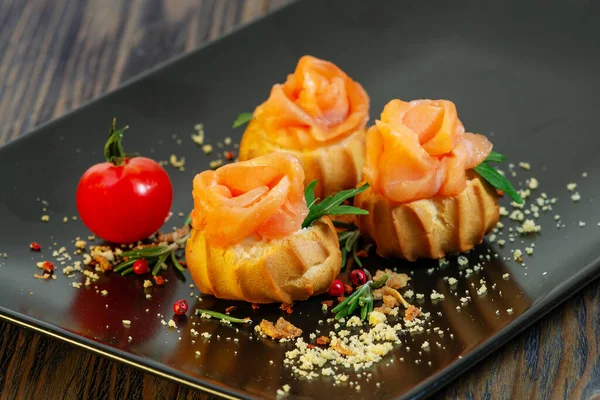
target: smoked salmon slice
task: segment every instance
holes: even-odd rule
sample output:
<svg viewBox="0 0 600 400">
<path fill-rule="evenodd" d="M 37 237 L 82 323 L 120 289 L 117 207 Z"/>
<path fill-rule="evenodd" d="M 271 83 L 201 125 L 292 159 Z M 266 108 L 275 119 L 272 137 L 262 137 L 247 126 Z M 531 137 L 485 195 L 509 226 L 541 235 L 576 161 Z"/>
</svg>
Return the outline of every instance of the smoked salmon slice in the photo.
<svg viewBox="0 0 600 400">
<path fill-rule="evenodd" d="M 407 102 L 395 99 L 391 101 L 385 106 L 380 119 L 367 131 L 366 146 L 366 159 L 363 173 L 374 189 L 395 202 L 402 203 L 428 198 L 436 195 L 447 196 L 456 196 L 466 188 L 466 170 L 471 169 L 480 164 L 492 150 L 492 145 L 483 135 L 467 133 L 458 117 L 455 105 L 448 100 L 418 100 Z"/>
<path fill-rule="evenodd" d="M 304 172 L 298 161 L 291 155 L 283 153 L 272 153 L 251 160 L 223 166 L 215 171 L 205 171 L 194 177 L 193 186 L 194 209 L 192 213 L 192 227 L 197 230 L 203 230 L 208 241 L 214 246 L 225 247 L 236 244 L 248 237 L 255 235 L 267 239 L 277 239 L 285 237 L 300 229 L 303 221 L 309 212 L 304 197 Z"/>
<path fill-rule="evenodd" d="M 310 56 L 303 56 L 299 61 L 293 74 L 288 75 L 286 82 L 282 84 L 274 84 L 269 99 L 255 110 L 254 117 L 263 127 L 268 137 L 280 147 L 291 149 L 313 148 L 334 141 L 338 141 L 364 128 L 369 118 L 369 97 L 361 85 L 353 80 L 333 63 Z"/>
</svg>

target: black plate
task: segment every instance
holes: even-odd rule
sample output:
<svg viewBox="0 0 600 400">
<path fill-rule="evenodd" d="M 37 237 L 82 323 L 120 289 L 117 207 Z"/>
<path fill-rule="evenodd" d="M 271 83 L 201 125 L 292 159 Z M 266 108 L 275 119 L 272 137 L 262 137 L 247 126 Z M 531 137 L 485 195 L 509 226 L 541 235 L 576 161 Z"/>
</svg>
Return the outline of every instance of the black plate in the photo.
<svg viewBox="0 0 600 400">
<path fill-rule="evenodd" d="M 600 190 L 596 183 L 600 168 L 596 153 L 600 143 L 596 133 L 600 86 L 600 22 L 598 4 L 590 2 L 535 1 L 441 2 L 338 1 L 302 1 L 215 43 L 152 72 L 2 148 L 0 155 L 0 250 L 9 257 L 0 261 L 0 312 L 4 318 L 189 385 L 234 397 L 275 397 L 276 390 L 288 382 L 297 398 L 388 398 L 429 395 L 515 335 L 599 274 L 600 219 L 593 201 Z M 102 277 L 97 286 L 110 292 L 105 298 L 92 289 L 68 287 L 71 281 L 59 272 L 57 281 L 34 280 L 35 262 L 50 255 L 48 246 L 73 248 L 72 239 L 89 235 L 80 221 L 70 220 L 76 213 L 74 195 L 79 176 L 91 164 L 100 161 L 107 127 L 113 117 L 130 126 L 125 146 L 164 161 L 171 154 L 187 157 L 185 173 L 168 167 L 176 192 L 173 210 L 184 212 L 191 208 L 191 180 L 195 173 L 207 168 L 210 160 L 190 139 L 194 124 L 204 123 L 207 141 L 214 145 L 228 136 L 238 140 L 242 130 L 232 131 L 231 122 L 239 112 L 249 111 L 267 97 L 272 84 L 283 80 L 304 53 L 334 61 L 364 86 L 372 98 L 371 116 L 377 116 L 386 102 L 393 98 L 447 98 L 455 101 L 466 128 L 488 134 L 498 149 L 515 162 L 530 161 L 531 171 L 517 170 L 516 182 L 533 175 L 541 182 L 539 190 L 560 198 L 553 211 L 541 214 L 542 233 L 496 249 L 496 243 L 485 243 L 468 256 L 475 261 L 490 248 L 502 255 L 469 278 L 458 280 L 459 293 L 469 289 L 473 300 L 458 313 L 455 309 L 461 301 L 449 291 L 445 276 L 458 277 L 460 268 L 454 260 L 448 267 L 427 272 L 435 262 L 408 263 L 370 259 L 370 266 L 393 265 L 405 271 L 414 271 L 411 285 L 414 292 L 429 293 L 434 288 L 447 298 L 434 304 L 428 298 L 419 305 L 432 313 L 433 323 L 454 333 L 443 338 L 444 350 L 434 348 L 422 355 L 399 347 L 371 369 L 372 379 L 362 382 L 360 393 L 346 384 L 335 388 L 327 378 L 308 382 L 294 378 L 281 362 L 290 345 L 263 340 L 248 340 L 248 328 L 235 329 L 212 321 L 197 323 L 196 330 L 214 332 L 210 342 L 189 338 L 190 320 L 180 319 L 178 332 L 161 325 L 157 312 L 170 319 L 172 301 L 190 296 L 189 284 L 170 274 L 170 284 L 154 291 L 151 301 L 144 298 L 141 278 Z M 298 305 L 289 319 L 310 333 L 321 315 L 319 298 Z M 239 314 L 275 318 L 283 313 L 274 305 L 253 312 L 248 305 L 240 305 Z M 522 248 L 535 241 L 535 254 L 525 257 L 527 268 L 511 260 L 514 248 Z M 577 181 L 582 200 L 573 204 L 564 185 Z M 200 305 L 222 311 L 229 303 L 205 298 Z M 424 334 L 405 338 L 415 350 L 432 335 Z M 46 246 L 42 255 L 29 252 L 28 243 L 34 240 Z M 487 279 L 488 294 L 480 297 L 475 292 L 482 278 Z M 565 227 L 557 230 L 553 215 L 559 214 Z M 132 319 L 131 329 L 123 328 L 122 319 Z M 50 214 L 50 223 L 41 223 L 41 214 Z M 168 226 L 182 222 L 174 216 Z M 44 213 L 41 200 L 49 203 Z"/>
</svg>

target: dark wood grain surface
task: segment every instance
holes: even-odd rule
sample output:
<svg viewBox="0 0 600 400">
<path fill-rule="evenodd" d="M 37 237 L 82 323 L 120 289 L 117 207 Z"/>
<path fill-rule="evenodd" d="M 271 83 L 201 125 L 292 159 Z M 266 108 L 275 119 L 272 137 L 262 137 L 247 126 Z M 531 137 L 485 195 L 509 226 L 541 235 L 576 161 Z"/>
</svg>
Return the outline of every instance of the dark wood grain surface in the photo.
<svg viewBox="0 0 600 400">
<path fill-rule="evenodd" d="M 117 86 L 122 82 L 171 57 L 191 50 L 230 31 L 238 25 L 252 20 L 286 4 L 285 0 L 0 0 L 0 144 L 12 140 L 40 124 L 57 117 Z M 455 399 L 538 398 L 600 398 L 600 281 L 595 281 L 480 364 L 441 391 L 438 397 Z M 5 322 L 0 322 L 0 398 L 49 399 L 78 398 L 163 398 L 194 399 L 211 397 L 202 393 Z"/>
</svg>

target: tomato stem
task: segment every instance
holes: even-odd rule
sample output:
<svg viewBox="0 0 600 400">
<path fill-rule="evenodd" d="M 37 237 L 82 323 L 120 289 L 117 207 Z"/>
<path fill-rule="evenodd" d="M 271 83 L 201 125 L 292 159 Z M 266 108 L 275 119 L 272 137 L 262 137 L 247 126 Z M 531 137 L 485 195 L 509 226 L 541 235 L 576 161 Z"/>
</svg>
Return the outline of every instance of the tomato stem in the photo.
<svg viewBox="0 0 600 400">
<path fill-rule="evenodd" d="M 114 118 L 111 126 L 109 132 L 109 137 L 104 147 L 104 155 L 106 160 L 116 166 L 120 166 L 124 165 L 126 154 L 122 142 L 124 131 L 129 128 L 126 126 L 118 130 L 116 128 L 116 118 Z"/>
</svg>

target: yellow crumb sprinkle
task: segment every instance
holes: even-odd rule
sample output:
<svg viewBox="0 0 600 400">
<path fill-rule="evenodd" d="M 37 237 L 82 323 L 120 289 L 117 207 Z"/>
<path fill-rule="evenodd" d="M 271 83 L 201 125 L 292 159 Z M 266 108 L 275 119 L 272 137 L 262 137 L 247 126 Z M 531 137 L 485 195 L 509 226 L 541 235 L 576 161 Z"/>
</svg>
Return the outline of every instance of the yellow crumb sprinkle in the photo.
<svg viewBox="0 0 600 400">
<path fill-rule="evenodd" d="M 209 163 L 211 169 L 215 169 L 223 165 L 223 160 L 219 159 L 215 160 L 214 160 Z"/>
</svg>

